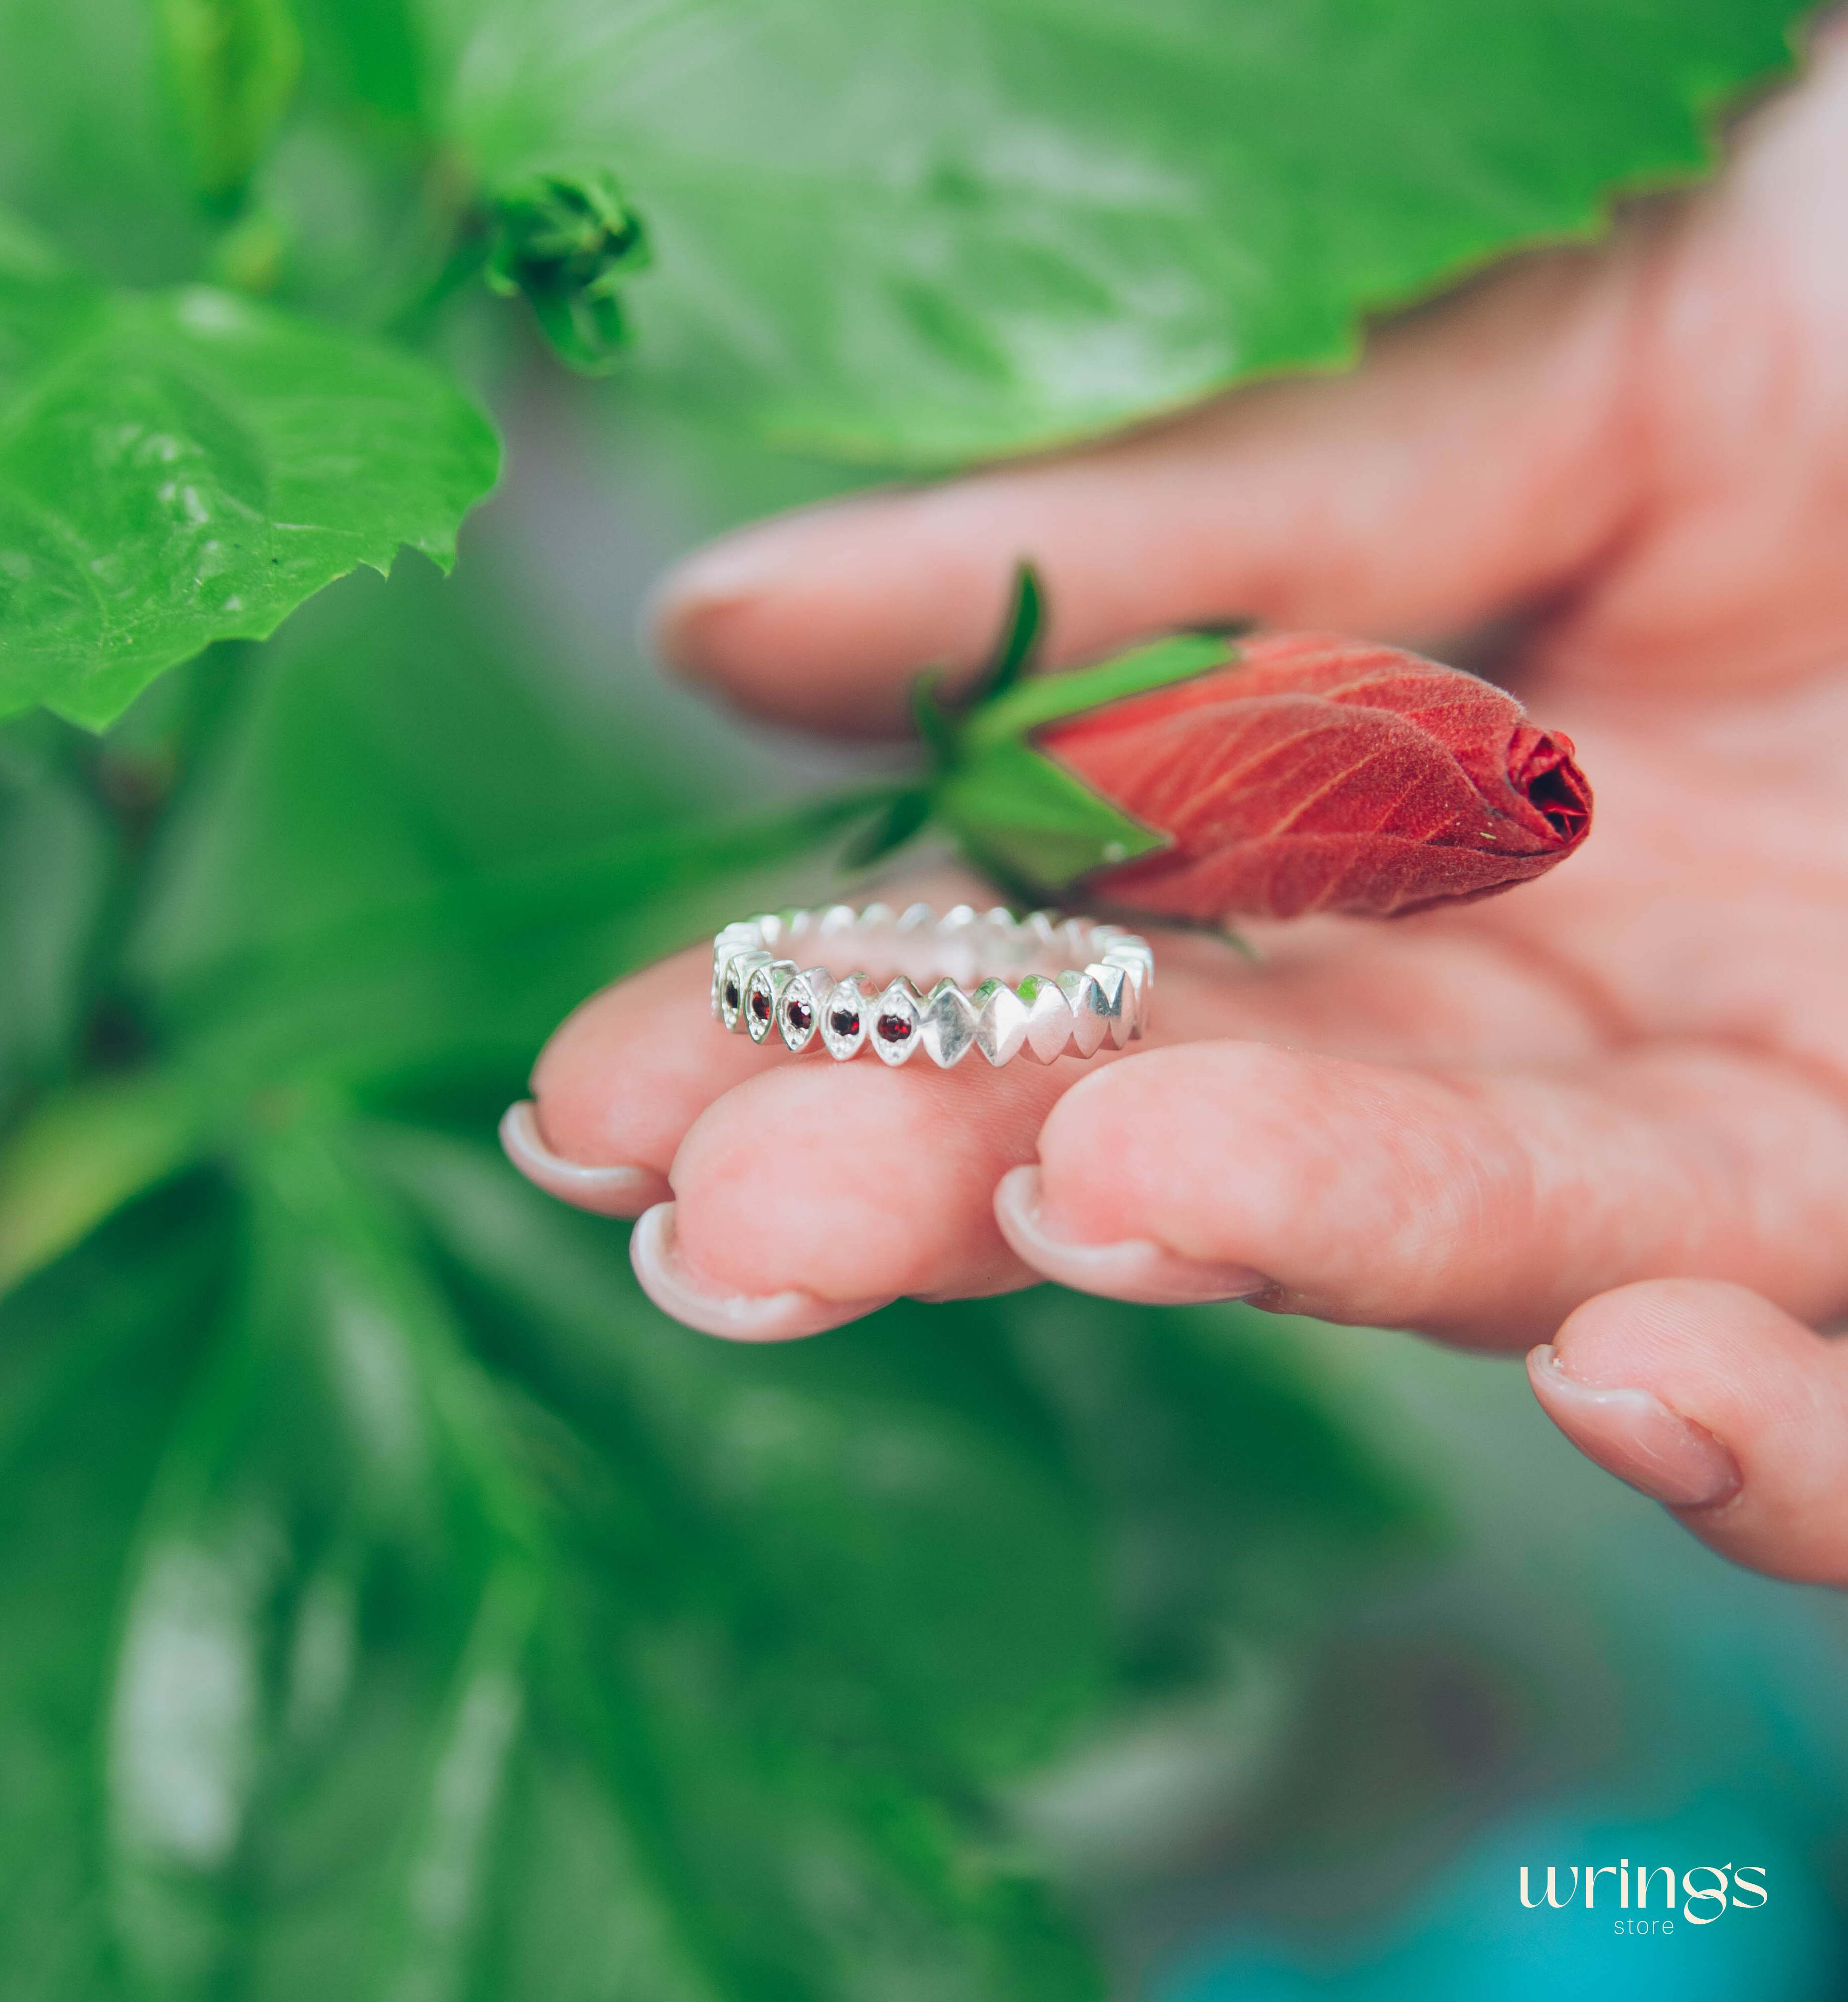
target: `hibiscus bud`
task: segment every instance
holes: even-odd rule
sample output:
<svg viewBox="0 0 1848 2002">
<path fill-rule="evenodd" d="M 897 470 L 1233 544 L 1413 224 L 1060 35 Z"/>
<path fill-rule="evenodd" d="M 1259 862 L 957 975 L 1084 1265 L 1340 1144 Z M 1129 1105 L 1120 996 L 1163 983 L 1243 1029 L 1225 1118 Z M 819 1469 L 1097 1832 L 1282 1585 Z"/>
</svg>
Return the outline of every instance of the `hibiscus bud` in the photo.
<svg viewBox="0 0 1848 2002">
<path fill-rule="evenodd" d="M 563 360 L 584 374 L 607 374 L 615 366 L 629 333 L 620 296 L 630 277 L 649 262 L 649 247 L 644 228 L 612 175 L 603 169 L 574 173 L 538 172 L 497 191 L 492 199 L 493 235 L 485 274 L 490 287 L 504 295 L 525 294 L 543 330 Z"/>
<path fill-rule="evenodd" d="M 1568 738 L 1534 727 L 1515 699 L 1477 678 L 1398 650 L 1322 635 L 1274 633 L 1226 646 L 1227 661 L 1163 687 L 1051 721 L 1032 734 L 1033 748 L 1159 840 L 1124 861 L 1087 872 L 1083 893 L 1102 902 L 1206 922 L 1240 916 L 1285 919 L 1322 910 L 1384 917 L 1492 895 L 1546 871 L 1578 847 L 1589 828 L 1592 800 Z"/>
</svg>

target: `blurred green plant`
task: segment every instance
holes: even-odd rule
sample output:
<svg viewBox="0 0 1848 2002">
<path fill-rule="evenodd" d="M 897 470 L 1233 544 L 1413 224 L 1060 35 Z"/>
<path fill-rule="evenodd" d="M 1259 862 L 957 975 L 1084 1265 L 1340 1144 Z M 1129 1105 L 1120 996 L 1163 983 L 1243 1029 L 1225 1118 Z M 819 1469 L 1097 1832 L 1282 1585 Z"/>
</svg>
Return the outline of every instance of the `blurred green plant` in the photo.
<svg viewBox="0 0 1848 2002">
<path fill-rule="evenodd" d="M 193 163 L 195 184 L 207 201 L 234 201 L 242 194 L 284 116 L 298 81 L 302 57 L 301 41 L 288 0 L 160 0 L 159 25 L 175 103 Z"/>
<path fill-rule="evenodd" d="M 0 1948 L 19 1994 L 340 1994 L 1075 1997 L 1099 1990 L 1088 1950 L 1038 1878 L 994 1791 L 1131 1704 L 1222 1678 L 1229 1650 L 1287 1647 L 1341 1582 L 1416 1533 L 1420 1503 L 1235 1317 L 1155 1316 L 1072 1300 L 894 1309 L 866 1326 L 785 1350 L 717 1345 L 665 1323 L 634 1287 L 619 1231 L 528 1191 L 497 1156 L 490 1125 L 548 1025 L 586 987 L 724 913 L 822 831 L 802 807 L 697 842 L 647 832 L 675 783 L 656 755 L 596 738 L 497 657 L 481 617 L 413 567 L 325 596 L 253 663 L 219 648 L 99 746 L 53 731 L 44 752 L 92 811 L 68 815 L 60 935 L 88 937 L 42 1010 L 38 1093 L 7 1154 L 3 1254 L 20 1283 L 0 1311 L 1 1767 L 27 1778 L 0 1810 Z M 175 776 L 151 829 L 123 816 L 154 773 Z M 77 1052 L 110 1022 L 127 1059 Z"/>
<path fill-rule="evenodd" d="M 819 884 L 819 852 L 867 814 L 866 798 L 701 818 L 671 745 L 599 726 L 514 633 L 521 612 L 410 556 L 381 578 L 403 543 L 445 564 L 498 448 L 457 378 L 459 282 L 487 264 L 600 368 L 626 329 L 625 371 L 733 428 L 926 462 L 1072 434 L 1260 370 L 1346 355 L 1357 315 L 1510 245 L 1595 227 L 1609 190 L 1700 166 L 1713 105 L 1785 61 L 1787 4 L 1529 0 L 1488 17 L 1442 0 L 1381 8 L 979 8 L 950 36 L 938 12 L 608 6 L 588 0 L 1 1 L 0 228 L 0 710 L 45 705 L 0 736 L 0 1954 L 9 1997 L 1006 1998 L 1086 1997 L 1104 1977 L 1034 1850 L 1020 1785 L 1149 1705 L 1268 1677 L 1350 1583 L 1421 1533 L 1425 1509 L 1342 1407 L 1238 1312 L 1153 1314 L 1050 1294 L 885 1315 L 792 1349 L 717 1345 L 666 1324 L 636 1293 L 615 1227 L 565 1212 L 517 1182 L 487 1137 L 546 1031 L 587 989 L 742 908 Z"/>
</svg>

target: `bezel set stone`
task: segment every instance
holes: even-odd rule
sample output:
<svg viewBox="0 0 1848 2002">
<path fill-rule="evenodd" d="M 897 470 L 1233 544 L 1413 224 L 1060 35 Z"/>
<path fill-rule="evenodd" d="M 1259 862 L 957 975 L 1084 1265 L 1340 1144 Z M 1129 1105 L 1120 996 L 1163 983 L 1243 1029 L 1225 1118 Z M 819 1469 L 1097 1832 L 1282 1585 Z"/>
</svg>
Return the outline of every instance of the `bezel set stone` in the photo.
<svg viewBox="0 0 1848 2002">
<path fill-rule="evenodd" d="M 950 1069 L 976 1049 L 995 1067 L 1023 1055 L 1042 1063 L 1123 1046 L 1144 1033 L 1152 991 L 1153 954 L 1145 940 L 1112 925 L 1041 911 L 1017 919 L 1009 910 L 960 905 L 942 915 L 922 903 L 900 912 L 877 902 L 859 911 L 846 905 L 762 915 L 728 925 L 714 939 L 712 1011 L 723 1027 L 761 1043 L 776 1034 L 791 1052 L 818 1051 L 845 1062 L 870 1048 L 885 1065 L 899 1066 L 923 1051 L 940 1068 Z M 860 969 L 835 976 L 821 957 L 887 974 L 883 985 Z"/>
</svg>

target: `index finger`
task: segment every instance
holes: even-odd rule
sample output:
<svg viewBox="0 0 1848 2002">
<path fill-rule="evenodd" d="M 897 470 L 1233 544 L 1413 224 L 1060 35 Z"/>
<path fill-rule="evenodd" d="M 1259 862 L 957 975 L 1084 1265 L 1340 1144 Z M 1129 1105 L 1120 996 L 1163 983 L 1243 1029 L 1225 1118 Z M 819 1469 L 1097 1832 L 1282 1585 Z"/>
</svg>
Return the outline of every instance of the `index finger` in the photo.
<svg viewBox="0 0 1848 2002">
<path fill-rule="evenodd" d="M 807 510 L 741 532 L 700 553 L 667 581 L 654 605 L 655 637 L 667 661 L 758 713 L 849 733 L 898 728 L 908 678 L 926 663 L 974 667 L 992 642 L 1016 561 L 1033 559 L 1048 584 L 1050 658 L 1069 663 L 1150 630 L 1235 617 L 1418 637 L 1456 630 L 1561 584 L 1606 546 L 1627 504 L 1635 456 L 1607 449 L 1633 262 L 1564 254 L 1521 266 L 1431 314 L 1384 333 L 1356 374 L 1247 390 L 1169 424 L 1085 451 Z"/>
</svg>

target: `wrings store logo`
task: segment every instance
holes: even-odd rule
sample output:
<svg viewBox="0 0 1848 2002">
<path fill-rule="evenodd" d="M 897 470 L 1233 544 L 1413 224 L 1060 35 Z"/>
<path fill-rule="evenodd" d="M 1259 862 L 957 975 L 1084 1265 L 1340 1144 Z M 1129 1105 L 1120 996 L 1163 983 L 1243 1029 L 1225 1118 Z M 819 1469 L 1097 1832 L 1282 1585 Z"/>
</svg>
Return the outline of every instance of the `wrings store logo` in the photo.
<svg viewBox="0 0 1848 2002">
<path fill-rule="evenodd" d="M 1672 1932 L 1678 1890 L 1676 1872 L 1668 1866 L 1631 1866 L 1626 1857 L 1613 1866 L 1546 1866 L 1544 1896 L 1535 1895 L 1529 1865 L 1519 1866 L 1518 1896 L 1524 1908 L 1566 1910 L 1581 1902 L 1587 1910 L 1597 1909 L 1599 1879 L 1615 1879 L 1606 1894 L 1606 1910 L 1614 1902 L 1617 1910 L 1634 1915 L 1615 1919 L 1613 1930 L 1619 1933 Z M 1681 1873 L 1679 1914 L 1686 1923 L 1698 1926 L 1714 1923 L 1730 1910 L 1756 1909 L 1769 1903 L 1766 1866 L 1696 1865 Z M 1649 1915 L 1651 1885 L 1658 1896 L 1654 1915 Z"/>
</svg>

